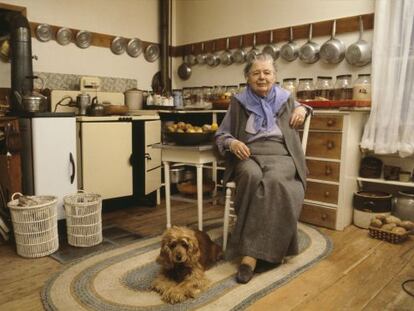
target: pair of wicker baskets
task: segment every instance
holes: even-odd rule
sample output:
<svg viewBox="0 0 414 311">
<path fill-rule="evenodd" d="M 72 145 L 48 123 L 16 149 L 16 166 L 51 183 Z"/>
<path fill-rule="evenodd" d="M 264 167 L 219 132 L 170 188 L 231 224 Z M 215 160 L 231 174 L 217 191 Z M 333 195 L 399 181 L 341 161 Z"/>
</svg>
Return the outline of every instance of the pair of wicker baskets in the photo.
<svg viewBox="0 0 414 311">
<path fill-rule="evenodd" d="M 377 239 L 383 240 L 388 242 L 396 244 L 404 242 L 408 237 L 409 233 L 407 232 L 403 234 L 388 231 L 377 228 L 371 226 L 367 229 L 369 229 L 369 235 L 374 238 Z"/>
<path fill-rule="evenodd" d="M 53 253 L 59 248 L 59 244 L 57 220 L 57 206 L 58 198 L 54 196 L 24 196 L 20 193 L 15 193 L 8 205 L 11 215 L 16 244 L 16 249 L 18 254 L 23 257 L 34 258 L 46 256 Z M 88 247 L 96 245 L 102 242 L 102 221 L 101 217 L 102 205 L 102 201 L 100 195 L 89 193 L 79 193 L 66 196 L 63 198 L 66 214 L 67 233 L 68 243 L 73 246 L 80 247 Z"/>
</svg>

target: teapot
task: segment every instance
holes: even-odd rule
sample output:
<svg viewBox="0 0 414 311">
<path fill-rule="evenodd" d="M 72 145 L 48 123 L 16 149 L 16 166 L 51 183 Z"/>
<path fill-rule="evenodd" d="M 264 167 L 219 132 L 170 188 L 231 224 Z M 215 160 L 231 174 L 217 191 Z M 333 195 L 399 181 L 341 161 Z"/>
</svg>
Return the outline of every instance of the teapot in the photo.
<svg viewBox="0 0 414 311">
<path fill-rule="evenodd" d="M 34 91 L 29 92 L 21 95 L 18 91 L 14 91 L 14 94 L 18 103 L 20 106 L 20 110 L 24 112 L 45 112 L 47 109 L 47 97 L 38 92 Z M 42 90 L 44 87 L 44 81 L 40 77 L 34 76 L 29 76 L 25 79 L 40 79 L 42 83 Z"/>
<path fill-rule="evenodd" d="M 16 91 L 14 91 L 15 96 L 20 106 L 22 111 L 27 112 L 45 112 L 47 109 L 47 97 L 39 93 L 34 91 L 30 93 L 23 95 Z"/>
<path fill-rule="evenodd" d="M 96 96 L 92 98 L 92 103 L 89 108 L 88 110 L 88 114 L 94 116 L 100 116 L 104 115 L 104 105 L 99 103 L 98 104 L 98 100 L 97 96 Z"/>
</svg>

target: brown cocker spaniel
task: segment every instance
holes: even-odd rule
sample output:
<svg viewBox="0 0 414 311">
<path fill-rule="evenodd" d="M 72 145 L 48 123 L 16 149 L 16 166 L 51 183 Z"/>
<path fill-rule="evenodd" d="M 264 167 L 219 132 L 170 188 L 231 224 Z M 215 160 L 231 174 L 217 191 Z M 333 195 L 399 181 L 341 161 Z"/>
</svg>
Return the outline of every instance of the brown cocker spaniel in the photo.
<svg viewBox="0 0 414 311">
<path fill-rule="evenodd" d="M 189 298 L 193 298 L 208 286 L 209 282 L 203 273 L 220 259 L 221 259 L 223 254 L 220 246 L 214 243 L 206 233 L 198 230 L 194 230 L 184 227 L 173 226 L 165 231 L 162 238 L 160 253 L 156 260 L 161 266 L 160 272 L 152 283 L 152 289 L 160 293 L 163 300 L 172 304 L 181 302 Z"/>
</svg>

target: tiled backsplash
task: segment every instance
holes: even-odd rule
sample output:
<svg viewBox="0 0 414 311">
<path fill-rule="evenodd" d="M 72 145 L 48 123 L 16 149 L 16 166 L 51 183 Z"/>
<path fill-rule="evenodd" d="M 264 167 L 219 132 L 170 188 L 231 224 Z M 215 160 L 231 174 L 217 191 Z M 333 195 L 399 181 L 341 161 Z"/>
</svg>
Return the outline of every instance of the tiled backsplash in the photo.
<svg viewBox="0 0 414 311">
<path fill-rule="evenodd" d="M 63 74 L 57 73 L 35 72 L 34 74 L 44 80 L 44 88 L 52 89 L 65 90 L 79 90 L 80 86 L 80 78 L 84 76 L 84 75 Z M 137 87 L 137 80 L 133 79 L 120 78 L 110 77 L 98 77 L 101 81 L 101 91 L 110 92 L 124 92 L 129 89 Z M 34 88 L 38 89 L 42 88 L 42 82 L 39 78 L 34 81 Z"/>
</svg>

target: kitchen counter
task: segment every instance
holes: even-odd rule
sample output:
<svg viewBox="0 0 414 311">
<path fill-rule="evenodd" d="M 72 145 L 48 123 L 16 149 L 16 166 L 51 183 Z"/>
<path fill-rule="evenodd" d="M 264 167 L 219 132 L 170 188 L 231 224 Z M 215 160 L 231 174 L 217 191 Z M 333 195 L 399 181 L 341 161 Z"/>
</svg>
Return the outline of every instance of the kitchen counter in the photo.
<svg viewBox="0 0 414 311">
<path fill-rule="evenodd" d="M 158 120 L 160 116 L 156 115 L 111 115 L 109 116 L 78 116 L 76 117 L 77 121 L 86 122 L 107 121 L 117 121 L 138 120 Z"/>
</svg>

